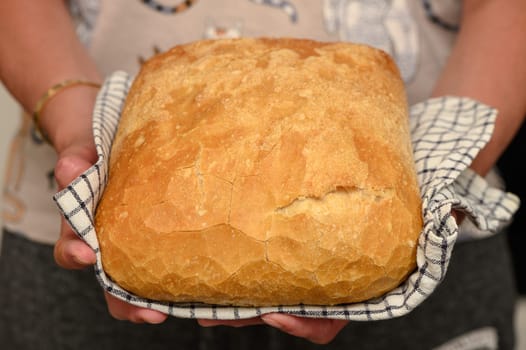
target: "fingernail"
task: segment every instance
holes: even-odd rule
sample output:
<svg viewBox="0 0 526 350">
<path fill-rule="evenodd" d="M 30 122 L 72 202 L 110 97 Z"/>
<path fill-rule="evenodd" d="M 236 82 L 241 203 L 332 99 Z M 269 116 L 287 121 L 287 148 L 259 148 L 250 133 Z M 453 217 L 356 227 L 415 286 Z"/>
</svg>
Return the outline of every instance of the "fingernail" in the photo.
<svg viewBox="0 0 526 350">
<path fill-rule="evenodd" d="M 81 258 L 81 257 L 74 255 L 72 258 L 75 263 L 81 265 L 88 265 L 88 263 L 82 259 Z"/>
<path fill-rule="evenodd" d="M 158 324 L 162 323 L 166 319 L 166 315 L 161 313 L 155 312 L 149 312 L 145 314 L 144 314 L 141 316 L 140 317 L 144 322 L 152 324 Z"/>
<path fill-rule="evenodd" d="M 72 258 L 74 262 L 80 265 L 84 265 L 85 266 L 94 264 L 94 263 L 91 259 L 84 255 L 73 255 Z"/>
<path fill-rule="evenodd" d="M 283 328 L 283 324 L 278 321 L 271 315 L 262 315 L 261 318 L 266 324 L 278 329 L 282 329 Z"/>
</svg>

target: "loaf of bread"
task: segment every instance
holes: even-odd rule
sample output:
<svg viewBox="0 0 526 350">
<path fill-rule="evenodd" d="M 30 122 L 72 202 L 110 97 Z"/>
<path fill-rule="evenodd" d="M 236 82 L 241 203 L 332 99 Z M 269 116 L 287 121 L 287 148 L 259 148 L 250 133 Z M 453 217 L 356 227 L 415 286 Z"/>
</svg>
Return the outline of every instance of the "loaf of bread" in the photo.
<svg viewBox="0 0 526 350">
<path fill-rule="evenodd" d="M 415 269 L 417 239 L 422 228 L 421 205 L 409 135 L 407 103 L 403 83 L 391 58 L 383 52 L 366 46 L 344 43 L 325 43 L 295 39 L 231 39 L 197 42 L 179 46 L 154 57 L 144 64 L 127 97 L 111 152 L 109 181 L 96 212 L 96 228 L 105 272 L 123 288 L 139 296 L 161 301 L 186 302 L 244 306 L 295 305 L 329 305 L 357 302 L 379 296 L 399 285 Z"/>
</svg>

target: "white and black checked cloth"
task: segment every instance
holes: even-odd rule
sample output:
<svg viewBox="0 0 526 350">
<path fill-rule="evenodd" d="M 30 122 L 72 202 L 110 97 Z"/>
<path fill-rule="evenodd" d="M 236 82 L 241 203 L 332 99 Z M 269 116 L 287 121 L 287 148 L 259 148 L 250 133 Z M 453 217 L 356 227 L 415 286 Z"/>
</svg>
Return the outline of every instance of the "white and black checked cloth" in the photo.
<svg viewBox="0 0 526 350">
<path fill-rule="evenodd" d="M 154 309 L 174 316 L 186 318 L 225 319 L 239 319 L 248 318 L 271 312 L 282 312 L 302 316 L 366 321 L 392 318 L 406 314 L 416 307 L 429 296 L 445 276 L 450 257 L 458 235 L 458 228 L 451 214 L 452 207 L 465 211 L 481 231 L 495 232 L 510 219 L 518 207 L 519 201 L 516 196 L 491 187 L 485 181 L 467 168 L 480 149 L 489 141 L 497 114 L 495 110 L 469 99 L 452 97 L 432 99 L 411 107 L 411 129 L 415 160 L 423 203 L 424 228 L 420 235 L 417 252 L 417 268 L 402 285 L 382 297 L 362 303 L 326 307 L 305 305 L 261 308 L 229 307 L 215 305 L 170 303 L 144 299 L 131 294 L 116 285 L 103 271 L 99 247 L 94 227 L 94 213 L 108 176 L 108 159 L 112 141 L 117 127 L 121 109 L 132 80 L 125 72 L 115 72 L 107 79 L 100 92 L 95 107 L 93 124 L 94 136 L 99 158 L 97 163 L 54 197 L 59 209 L 77 234 L 93 248 L 97 256 L 95 271 L 104 289 L 115 296 L 135 305 Z"/>
</svg>

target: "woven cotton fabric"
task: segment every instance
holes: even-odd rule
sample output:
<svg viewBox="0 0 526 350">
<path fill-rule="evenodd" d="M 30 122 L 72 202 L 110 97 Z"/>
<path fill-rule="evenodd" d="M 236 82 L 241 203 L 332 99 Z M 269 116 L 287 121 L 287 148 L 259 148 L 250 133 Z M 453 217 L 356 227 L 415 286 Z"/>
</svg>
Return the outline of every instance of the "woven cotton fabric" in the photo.
<svg viewBox="0 0 526 350">
<path fill-rule="evenodd" d="M 93 130 L 98 156 L 97 163 L 53 197 L 61 212 L 78 236 L 82 239 L 95 251 L 97 258 L 95 273 L 105 291 L 134 305 L 154 309 L 177 317 L 230 320 L 256 317 L 266 313 L 277 312 L 292 314 L 297 316 L 367 321 L 394 318 L 408 313 L 420 304 L 429 296 L 445 277 L 450 257 L 459 233 L 455 219 L 451 214 L 452 208 L 465 212 L 482 232 L 496 232 L 509 221 L 519 205 L 519 199 L 514 195 L 489 186 L 486 181 L 467 168 L 469 164 L 491 137 L 497 112 L 489 107 L 467 98 L 449 97 L 435 98 L 413 106 L 410 111 L 410 123 L 414 155 L 422 199 L 424 224 L 417 248 L 417 269 L 397 288 L 379 298 L 360 303 L 325 307 L 305 305 L 255 308 L 247 307 L 227 307 L 217 305 L 161 302 L 142 298 L 127 292 L 112 281 L 103 270 L 100 251 L 94 226 L 95 210 L 108 178 L 108 163 L 112 140 L 116 132 L 122 107 L 133 78 L 126 73 L 118 71 L 107 78 L 98 96 L 93 116 Z"/>
</svg>

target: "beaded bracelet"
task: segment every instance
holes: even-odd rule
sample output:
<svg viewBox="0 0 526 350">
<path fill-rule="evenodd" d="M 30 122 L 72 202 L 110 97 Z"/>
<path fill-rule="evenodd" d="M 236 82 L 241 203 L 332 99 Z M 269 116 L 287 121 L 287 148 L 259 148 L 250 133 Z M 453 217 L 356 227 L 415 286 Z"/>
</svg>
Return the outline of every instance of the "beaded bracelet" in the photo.
<svg viewBox="0 0 526 350">
<path fill-rule="evenodd" d="M 39 122 L 39 118 L 45 106 L 51 99 L 53 97 L 67 88 L 74 86 L 80 85 L 89 86 L 97 88 L 100 88 L 101 84 L 93 82 L 79 79 L 71 79 L 69 80 L 65 80 L 52 86 L 43 94 L 37 102 L 34 109 L 32 116 L 36 134 L 44 141 L 50 144 L 52 144 L 47 134 L 41 127 Z"/>
</svg>

